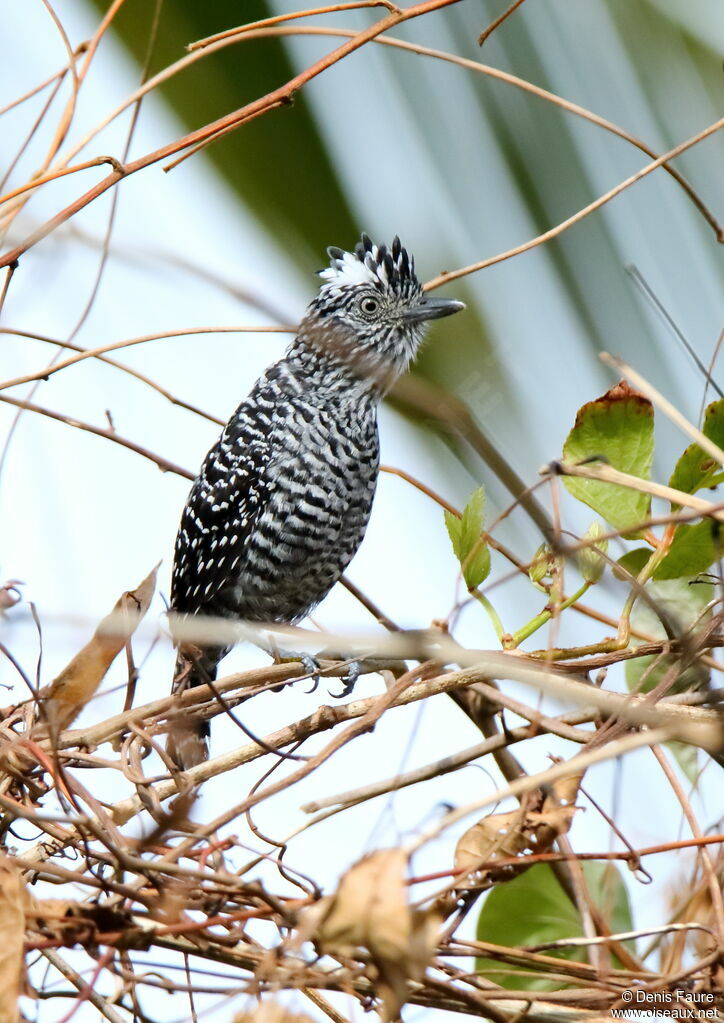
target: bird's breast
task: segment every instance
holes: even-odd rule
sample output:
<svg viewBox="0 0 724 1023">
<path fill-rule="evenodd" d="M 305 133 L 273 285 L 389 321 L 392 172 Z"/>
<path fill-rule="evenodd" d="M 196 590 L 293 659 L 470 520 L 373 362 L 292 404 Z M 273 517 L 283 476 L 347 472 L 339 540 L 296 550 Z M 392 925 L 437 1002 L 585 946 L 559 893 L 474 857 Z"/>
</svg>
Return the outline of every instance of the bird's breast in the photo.
<svg viewBox="0 0 724 1023">
<path fill-rule="evenodd" d="M 286 413 L 283 431 L 275 433 L 264 472 L 267 482 L 267 497 L 247 546 L 239 577 L 234 588 L 236 601 L 255 617 L 277 620 L 299 620 L 328 593 L 356 552 L 364 536 L 371 511 L 379 465 L 377 428 L 374 415 L 363 415 L 353 408 L 346 417 L 339 411 L 306 407 Z"/>
</svg>

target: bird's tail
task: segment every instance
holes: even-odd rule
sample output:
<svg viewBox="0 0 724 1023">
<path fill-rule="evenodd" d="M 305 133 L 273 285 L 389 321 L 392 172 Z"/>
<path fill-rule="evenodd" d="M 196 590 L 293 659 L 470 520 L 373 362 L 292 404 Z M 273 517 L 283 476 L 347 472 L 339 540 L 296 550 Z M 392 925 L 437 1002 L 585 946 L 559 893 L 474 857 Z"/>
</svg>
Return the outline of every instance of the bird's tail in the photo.
<svg viewBox="0 0 724 1023">
<path fill-rule="evenodd" d="M 166 746 L 167 753 L 182 771 L 208 760 L 208 740 L 210 731 L 208 720 L 195 716 L 189 711 L 176 714 L 171 720 Z M 208 648 L 202 649 L 185 644 L 178 647 L 172 690 L 172 694 L 179 694 L 192 687 L 215 681 L 219 662 L 228 651 L 223 648 Z"/>
</svg>

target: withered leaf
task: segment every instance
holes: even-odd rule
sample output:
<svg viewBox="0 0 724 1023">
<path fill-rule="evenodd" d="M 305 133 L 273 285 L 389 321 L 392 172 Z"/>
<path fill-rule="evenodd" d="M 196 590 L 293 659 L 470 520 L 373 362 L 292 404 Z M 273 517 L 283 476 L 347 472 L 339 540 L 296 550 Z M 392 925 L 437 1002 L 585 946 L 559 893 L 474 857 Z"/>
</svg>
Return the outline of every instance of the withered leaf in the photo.
<svg viewBox="0 0 724 1023">
<path fill-rule="evenodd" d="M 455 853 L 455 868 L 466 873 L 479 872 L 475 885 L 502 879 L 499 871 L 479 870 L 482 864 L 495 859 L 504 859 L 516 857 L 528 848 L 530 840 L 525 828 L 526 818 L 521 809 L 506 813 L 489 815 L 478 821 L 464 833 L 458 841 Z M 508 871 L 512 877 L 517 868 L 509 867 L 507 871 L 503 871 L 503 877 Z"/>
<path fill-rule="evenodd" d="M 515 858 L 526 852 L 537 853 L 549 851 L 554 841 L 569 830 L 576 809 L 575 800 L 582 776 L 578 774 L 559 779 L 539 804 L 540 808 L 521 808 L 507 813 L 491 814 L 478 821 L 461 836 L 455 851 L 455 868 L 465 874 L 459 887 L 471 888 L 471 879 L 476 887 L 488 887 L 494 883 L 511 879 L 530 866 L 521 860 L 520 865 L 510 864 L 498 868 L 481 866 L 491 861 Z"/>
<path fill-rule="evenodd" d="M 0 946 L 0 1019 L 5 1023 L 17 1023 L 19 1018 L 18 998 L 21 991 L 24 969 L 25 903 L 25 885 L 19 870 L 6 855 L 0 852 L 0 932 L 2 939 Z"/>
<path fill-rule="evenodd" d="M 233 1023 L 316 1023 L 311 1017 L 303 1013 L 297 1013 L 290 1011 L 287 1007 L 269 999 L 265 999 L 252 1009 L 234 1014 Z"/>
<path fill-rule="evenodd" d="M 84 945 L 96 942 L 97 934 L 102 934 L 126 930 L 132 926 L 132 917 L 129 911 L 92 903 L 82 903 L 71 900 L 57 899 L 38 899 L 28 895 L 25 912 L 30 929 L 46 936 L 51 936 L 69 947 L 78 944 Z"/>
<path fill-rule="evenodd" d="M 376 851 L 360 860 L 342 877 L 336 894 L 331 898 L 328 911 L 317 928 L 317 944 L 322 952 L 353 957 L 360 946 L 367 948 L 380 978 L 379 989 L 383 1002 L 382 1019 L 387 1022 L 396 1019 L 407 997 L 409 980 L 421 980 L 437 943 L 440 921 L 436 914 L 414 911 L 409 905 L 405 882 L 408 855 L 400 848 Z"/>
<path fill-rule="evenodd" d="M 155 590 L 158 564 L 135 590 L 124 592 L 110 613 L 99 624 L 92 638 L 73 658 L 51 684 L 44 700 L 44 708 L 48 725 L 56 733 L 69 726 L 93 696 L 118 653 L 124 649 L 126 643 L 147 611 Z"/>
</svg>

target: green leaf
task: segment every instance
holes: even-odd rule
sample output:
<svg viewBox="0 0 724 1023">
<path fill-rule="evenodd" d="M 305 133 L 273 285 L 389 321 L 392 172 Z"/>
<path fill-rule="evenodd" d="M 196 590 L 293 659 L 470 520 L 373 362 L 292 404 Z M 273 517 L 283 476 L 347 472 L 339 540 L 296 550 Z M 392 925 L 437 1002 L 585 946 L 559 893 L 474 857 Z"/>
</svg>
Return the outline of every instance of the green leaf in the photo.
<svg viewBox="0 0 724 1023">
<path fill-rule="evenodd" d="M 716 486 L 721 480 L 721 465 L 695 443 L 685 449 L 678 461 L 668 483 L 671 487 L 687 493 L 694 493 L 702 488 Z M 702 429 L 703 434 L 719 447 L 724 449 L 724 399 L 719 399 L 708 406 L 705 413 Z"/>
<path fill-rule="evenodd" d="M 682 633 L 702 619 L 702 612 L 712 598 L 714 588 L 708 584 L 691 584 L 686 579 L 677 578 L 646 583 L 646 591 L 654 605 L 669 622 L 677 633 Z M 629 689 L 638 692 L 648 692 L 659 683 L 677 658 L 660 657 L 642 684 L 640 679 L 655 659 L 652 655 L 627 661 L 625 671 L 626 682 Z M 631 620 L 632 625 L 636 630 L 664 640 L 666 634 L 658 613 L 647 603 L 640 599 L 635 605 Z M 709 669 L 699 662 L 694 662 L 676 681 L 670 693 L 695 690 L 706 685 L 709 680 Z"/>
<path fill-rule="evenodd" d="M 484 528 L 485 494 L 484 489 L 480 486 L 470 497 L 462 513 L 461 526 L 461 560 L 469 554 Z"/>
<path fill-rule="evenodd" d="M 456 557 L 460 560 L 460 540 L 462 524 L 461 519 L 449 511 L 445 510 L 444 517 L 446 528 Z"/>
<path fill-rule="evenodd" d="M 654 572 L 653 578 L 657 580 L 667 580 L 683 577 L 692 578 L 705 571 L 721 556 L 720 552 L 721 542 L 719 538 L 720 526 L 716 521 L 705 519 L 695 525 L 681 524 L 676 528 L 673 541 L 668 553 Z"/>
<path fill-rule="evenodd" d="M 473 557 L 463 565 L 463 575 L 465 582 L 469 589 L 475 589 L 486 579 L 490 572 L 491 562 L 490 552 L 487 544 L 481 542 L 480 546 Z"/>
<path fill-rule="evenodd" d="M 447 511 L 445 513 L 445 523 L 452 544 L 453 550 L 461 565 L 465 582 L 469 589 L 477 588 L 490 572 L 490 554 L 488 546 L 481 538 L 484 527 L 485 493 L 482 487 L 474 491 L 467 503 L 460 518 Z"/>
<path fill-rule="evenodd" d="M 292 103 L 268 116 L 258 117 L 206 148 L 205 156 L 225 178 L 225 185 L 269 231 L 278 237 L 299 265 L 311 272 L 319 267 L 320 255 L 332 241 L 342 243 L 358 235 L 356 220 L 335 159 L 324 138 L 317 118 L 309 105 L 307 90 L 298 90 Z M 295 72 L 294 62 L 282 38 L 264 38 L 208 53 L 201 62 L 168 79 L 155 93 L 167 102 L 186 130 L 195 129 L 243 106 L 292 78 Z M 187 44 L 242 21 L 259 21 L 277 12 L 267 0 L 216 0 L 212 3 L 200 3 L 196 0 L 176 0 L 163 5 L 149 76 L 185 55 Z M 111 30 L 142 65 L 145 60 L 155 3 L 126 3 L 112 21 Z M 108 12 L 108 0 L 91 0 L 101 14 Z"/>
<path fill-rule="evenodd" d="M 510 947 L 533 946 L 583 934 L 583 927 L 579 912 L 561 888 L 549 864 L 538 864 L 511 881 L 499 885 L 487 896 L 478 919 L 477 936 L 479 940 Z M 626 888 L 615 865 L 588 861 L 583 864 L 584 874 L 592 897 L 614 933 L 634 929 Z M 476 971 L 486 978 L 509 989 L 554 990 L 566 985 L 533 973 L 526 968 L 496 962 L 488 958 L 477 958 Z M 580 947 L 548 950 L 544 953 L 564 960 L 586 962 L 586 951 Z"/>
<path fill-rule="evenodd" d="M 553 558 L 551 548 L 547 543 L 543 543 L 538 548 L 532 558 L 528 572 L 529 577 L 532 583 L 540 589 L 544 589 L 540 585 L 545 578 L 551 576 L 553 565 Z"/>
<path fill-rule="evenodd" d="M 654 662 L 655 658 L 650 655 L 627 661 L 625 671 L 626 683 L 630 691 L 638 693 L 648 693 L 660 683 L 676 659 L 669 656 L 662 657 L 648 673 L 642 683 L 641 678 Z M 692 691 L 696 691 L 706 686 L 709 682 L 709 671 L 705 666 L 697 662 L 681 673 L 669 690 L 669 694 Z"/>
<path fill-rule="evenodd" d="M 698 748 L 675 740 L 671 740 L 665 744 L 671 752 L 688 781 L 693 785 L 696 785 L 700 773 L 699 766 Z"/>
<path fill-rule="evenodd" d="M 604 570 L 606 562 L 600 553 L 606 554 L 608 547 L 608 540 L 597 540 L 605 532 L 599 523 L 595 520 L 581 539 L 585 541 L 595 541 L 588 546 L 583 547 L 576 553 L 576 560 L 579 573 L 584 580 L 589 583 L 595 583 L 599 581 Z"/>
<path fill-rule="evenodd" d="M 617 564 L 631 575 L 637 577 L 648 562 L 653 552 L 650 548 L 639 547 L 629 551 L 617 560 Z M 613 571 L 616 578 L 628 581 L 628 578 L 621 572 L 617 572 L 615 568 Z"/>
<path fill-rule="evenodd" d="M 653 422 L 653 406 L 645 397 L 630 388 L 625 382 L 621 382 L 601 397 L 584 405 L 578 412 L 575 425 L 567 437 L 563 451 L 564 461 L 576 463 L 599 456 L 616 469 L 646 480 L 650 477 L 654 447 Z M 625 533 L 649 515 L 650 496 L 622 486 L 599 481 L 572 477 L 563 477 L 563 482 L 571 494 L 592 508 L 613 526 Z"/>
</svg>

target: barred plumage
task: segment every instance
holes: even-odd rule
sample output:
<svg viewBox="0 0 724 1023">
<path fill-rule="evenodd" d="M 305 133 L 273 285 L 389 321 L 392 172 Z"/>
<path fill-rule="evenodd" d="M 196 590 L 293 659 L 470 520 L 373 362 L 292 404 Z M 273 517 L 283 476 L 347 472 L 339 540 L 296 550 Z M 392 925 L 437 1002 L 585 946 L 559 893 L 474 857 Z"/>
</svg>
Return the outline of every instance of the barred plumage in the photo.
<svg viewBox="0 0 724 1023">
<path fill-rule="evenodd" d="M 267 370 L 228 422 L 217 444 L 210 450 L 188 497 L 176 542 L 171 602 L 175 613 L 209 615 L 260 622 L 299 622 L 326 596 L 357 551 L 367 527 L 378 473 L 379 455 L 376 409 L 383 394 L 414 358 L 423 336 L 427 320 L 455 313 L 463 303 L 426 297 L 415 275 L 414 262 L 396 237 L 389 250 L 364 236 L 353 252 L 329 248 L 330 267 L 319 272 L 323 282 L 284 358 Z M 215 679 L 218 662 L 229 650 L 209 647 L 201 652 L 180 648 L 173 691 Z M 198 721 L 180 718 L 171 731 L 168 750 L 183 769 L 205 758 L 207 729 Z"/>
</svg>

